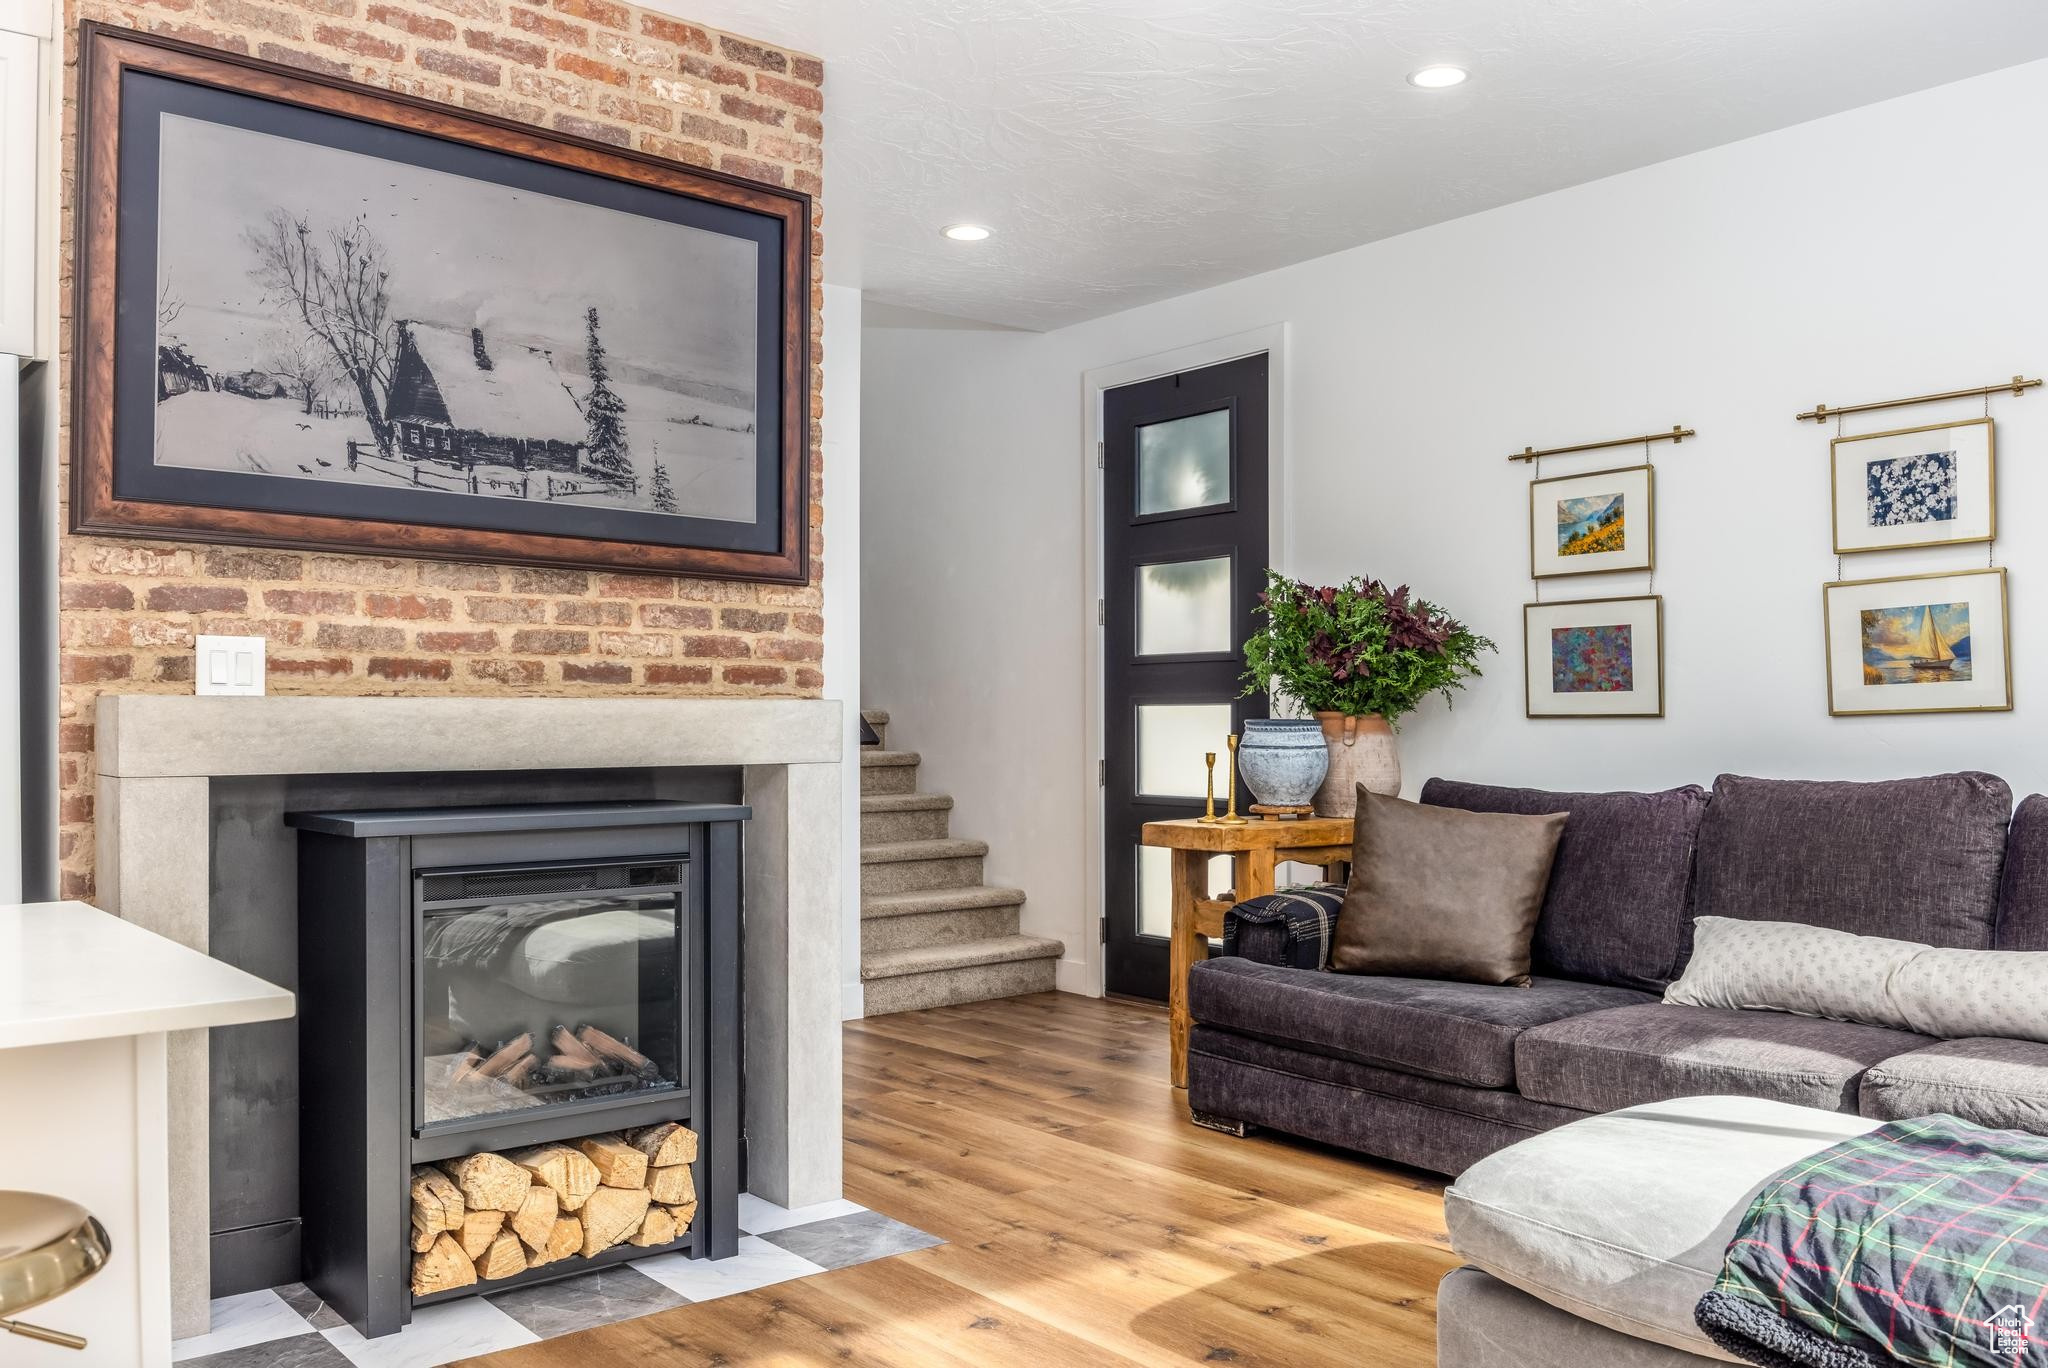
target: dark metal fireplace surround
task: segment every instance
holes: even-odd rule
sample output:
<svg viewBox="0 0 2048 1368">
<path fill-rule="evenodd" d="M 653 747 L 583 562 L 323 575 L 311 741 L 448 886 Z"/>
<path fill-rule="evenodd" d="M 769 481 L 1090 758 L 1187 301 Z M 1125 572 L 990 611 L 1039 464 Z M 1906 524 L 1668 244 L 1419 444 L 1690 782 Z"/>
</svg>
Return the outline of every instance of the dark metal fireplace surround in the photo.
<svg viewBox="0 0 2048 1368">
<path fill-rule="evenodd" d="M 367 1337 L 400 1330 L 416 1305 L 560 1278 L 633 1257 L 675 1252 L 713 1259 L 736 1252 L 740 1155 L 740 843 L 747 807 L 715 803 L 637 801 L 288 813 L 298 833 L 299 905 L 300 1255 L 304 1281 Z M 411 1295 L 409 1177 L 412 1167 L 483 1151 L 505 1151 L 671 1121 L 698 1132 L 697 1219 L 671 1244 L 647 1249 L 626 1244 L 428 1297 Z M 625 1046 L 595 1068 L 560 1067 L 580 1055 L 575 1038 Z M 473 1060 L 497 1053 L 518 1063 L 480 1081 Z"/>
</svg>

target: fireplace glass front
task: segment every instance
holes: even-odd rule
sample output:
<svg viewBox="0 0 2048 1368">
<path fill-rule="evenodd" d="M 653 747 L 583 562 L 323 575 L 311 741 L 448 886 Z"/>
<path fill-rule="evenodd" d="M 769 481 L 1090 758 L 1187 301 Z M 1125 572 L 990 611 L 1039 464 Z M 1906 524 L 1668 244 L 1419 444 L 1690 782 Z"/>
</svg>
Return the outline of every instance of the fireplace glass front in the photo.
<svg viewBox="0 0 2048 1368">
<path fill-rule="evenodd" d="M 656 859 L 627 862 L 415 870 L 418 1068 L 414 1125 L 422 1135 L 482 1118 L 604 1100 L 646 1097 L 688 1086 L 684 1023 L 690 1019 L 687 883 L 682 862 Z"/>
</svg>

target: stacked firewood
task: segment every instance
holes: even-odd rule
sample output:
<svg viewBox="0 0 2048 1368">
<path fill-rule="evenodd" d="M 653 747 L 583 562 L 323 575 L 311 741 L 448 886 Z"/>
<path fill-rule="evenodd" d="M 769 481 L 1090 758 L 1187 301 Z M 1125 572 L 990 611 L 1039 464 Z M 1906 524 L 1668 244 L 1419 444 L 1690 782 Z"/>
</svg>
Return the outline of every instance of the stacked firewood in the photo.
<svg viewBox="0 0 2048 1368">
<path fill-rule="evenodd" d="M 697 1134 L 673 1122 L 500 1154 L 484 1152 L 414 1169 L 411 1178 L 411 1291 L 416 1298 L 504 1277 L 572 1257 L 588 1258 L 622 1242 L 648 1249 L 668 1245 L 687 1233 L 698 1205 L 690 1166 L 697 1157 Z"/>
</svg>

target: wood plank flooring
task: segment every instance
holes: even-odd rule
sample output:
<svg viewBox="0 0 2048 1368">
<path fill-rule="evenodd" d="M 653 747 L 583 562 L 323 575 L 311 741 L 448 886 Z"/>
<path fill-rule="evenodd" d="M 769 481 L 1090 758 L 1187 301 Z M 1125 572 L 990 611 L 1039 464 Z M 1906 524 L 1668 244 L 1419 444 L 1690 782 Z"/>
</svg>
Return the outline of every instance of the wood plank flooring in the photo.
<svg viewBox="0 0 2048 1368">
<path fill-rule="evenodd" d="M 1457 1262 L 1446 1246 L 1437 1179 L 1288 1139 L 1230 1137 L 1192 1126 L 1183 1094 L 1166 1085 L 1167 1030 L 1164 1009 L 1053 993 L 866 1019 L 845 1028 L 846 1196 L 947 1240 L 941 1246 L 466 1361 L 465 1368 L 633 1368 L 688 1364 L 1011 1365 L 1228 1363 L 1266 1368 L 1329 1364 L 1424 1368 L 1434 1364 L 1435 1282 Z"/>
</svg>

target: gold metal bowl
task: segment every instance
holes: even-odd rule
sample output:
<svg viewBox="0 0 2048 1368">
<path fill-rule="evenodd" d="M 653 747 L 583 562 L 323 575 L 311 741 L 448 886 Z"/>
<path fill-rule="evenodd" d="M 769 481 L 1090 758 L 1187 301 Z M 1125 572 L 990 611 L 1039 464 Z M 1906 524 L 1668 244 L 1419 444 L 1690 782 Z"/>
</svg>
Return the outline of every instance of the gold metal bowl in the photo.
<svg viewBox="0 0 2048 1368">
<path fill-rule="evenodd" d="M 66 1347 L 84 1348 L 84 1338 L 11 1320 L 13 1314 L 39 1305 L 78 1286 L 105 1265 L 112 1248 L 102 1225 L 79 1205 L 54 1196 L 20 1191 L 0 1191 L 0 1329 Z"/>
</svg>

